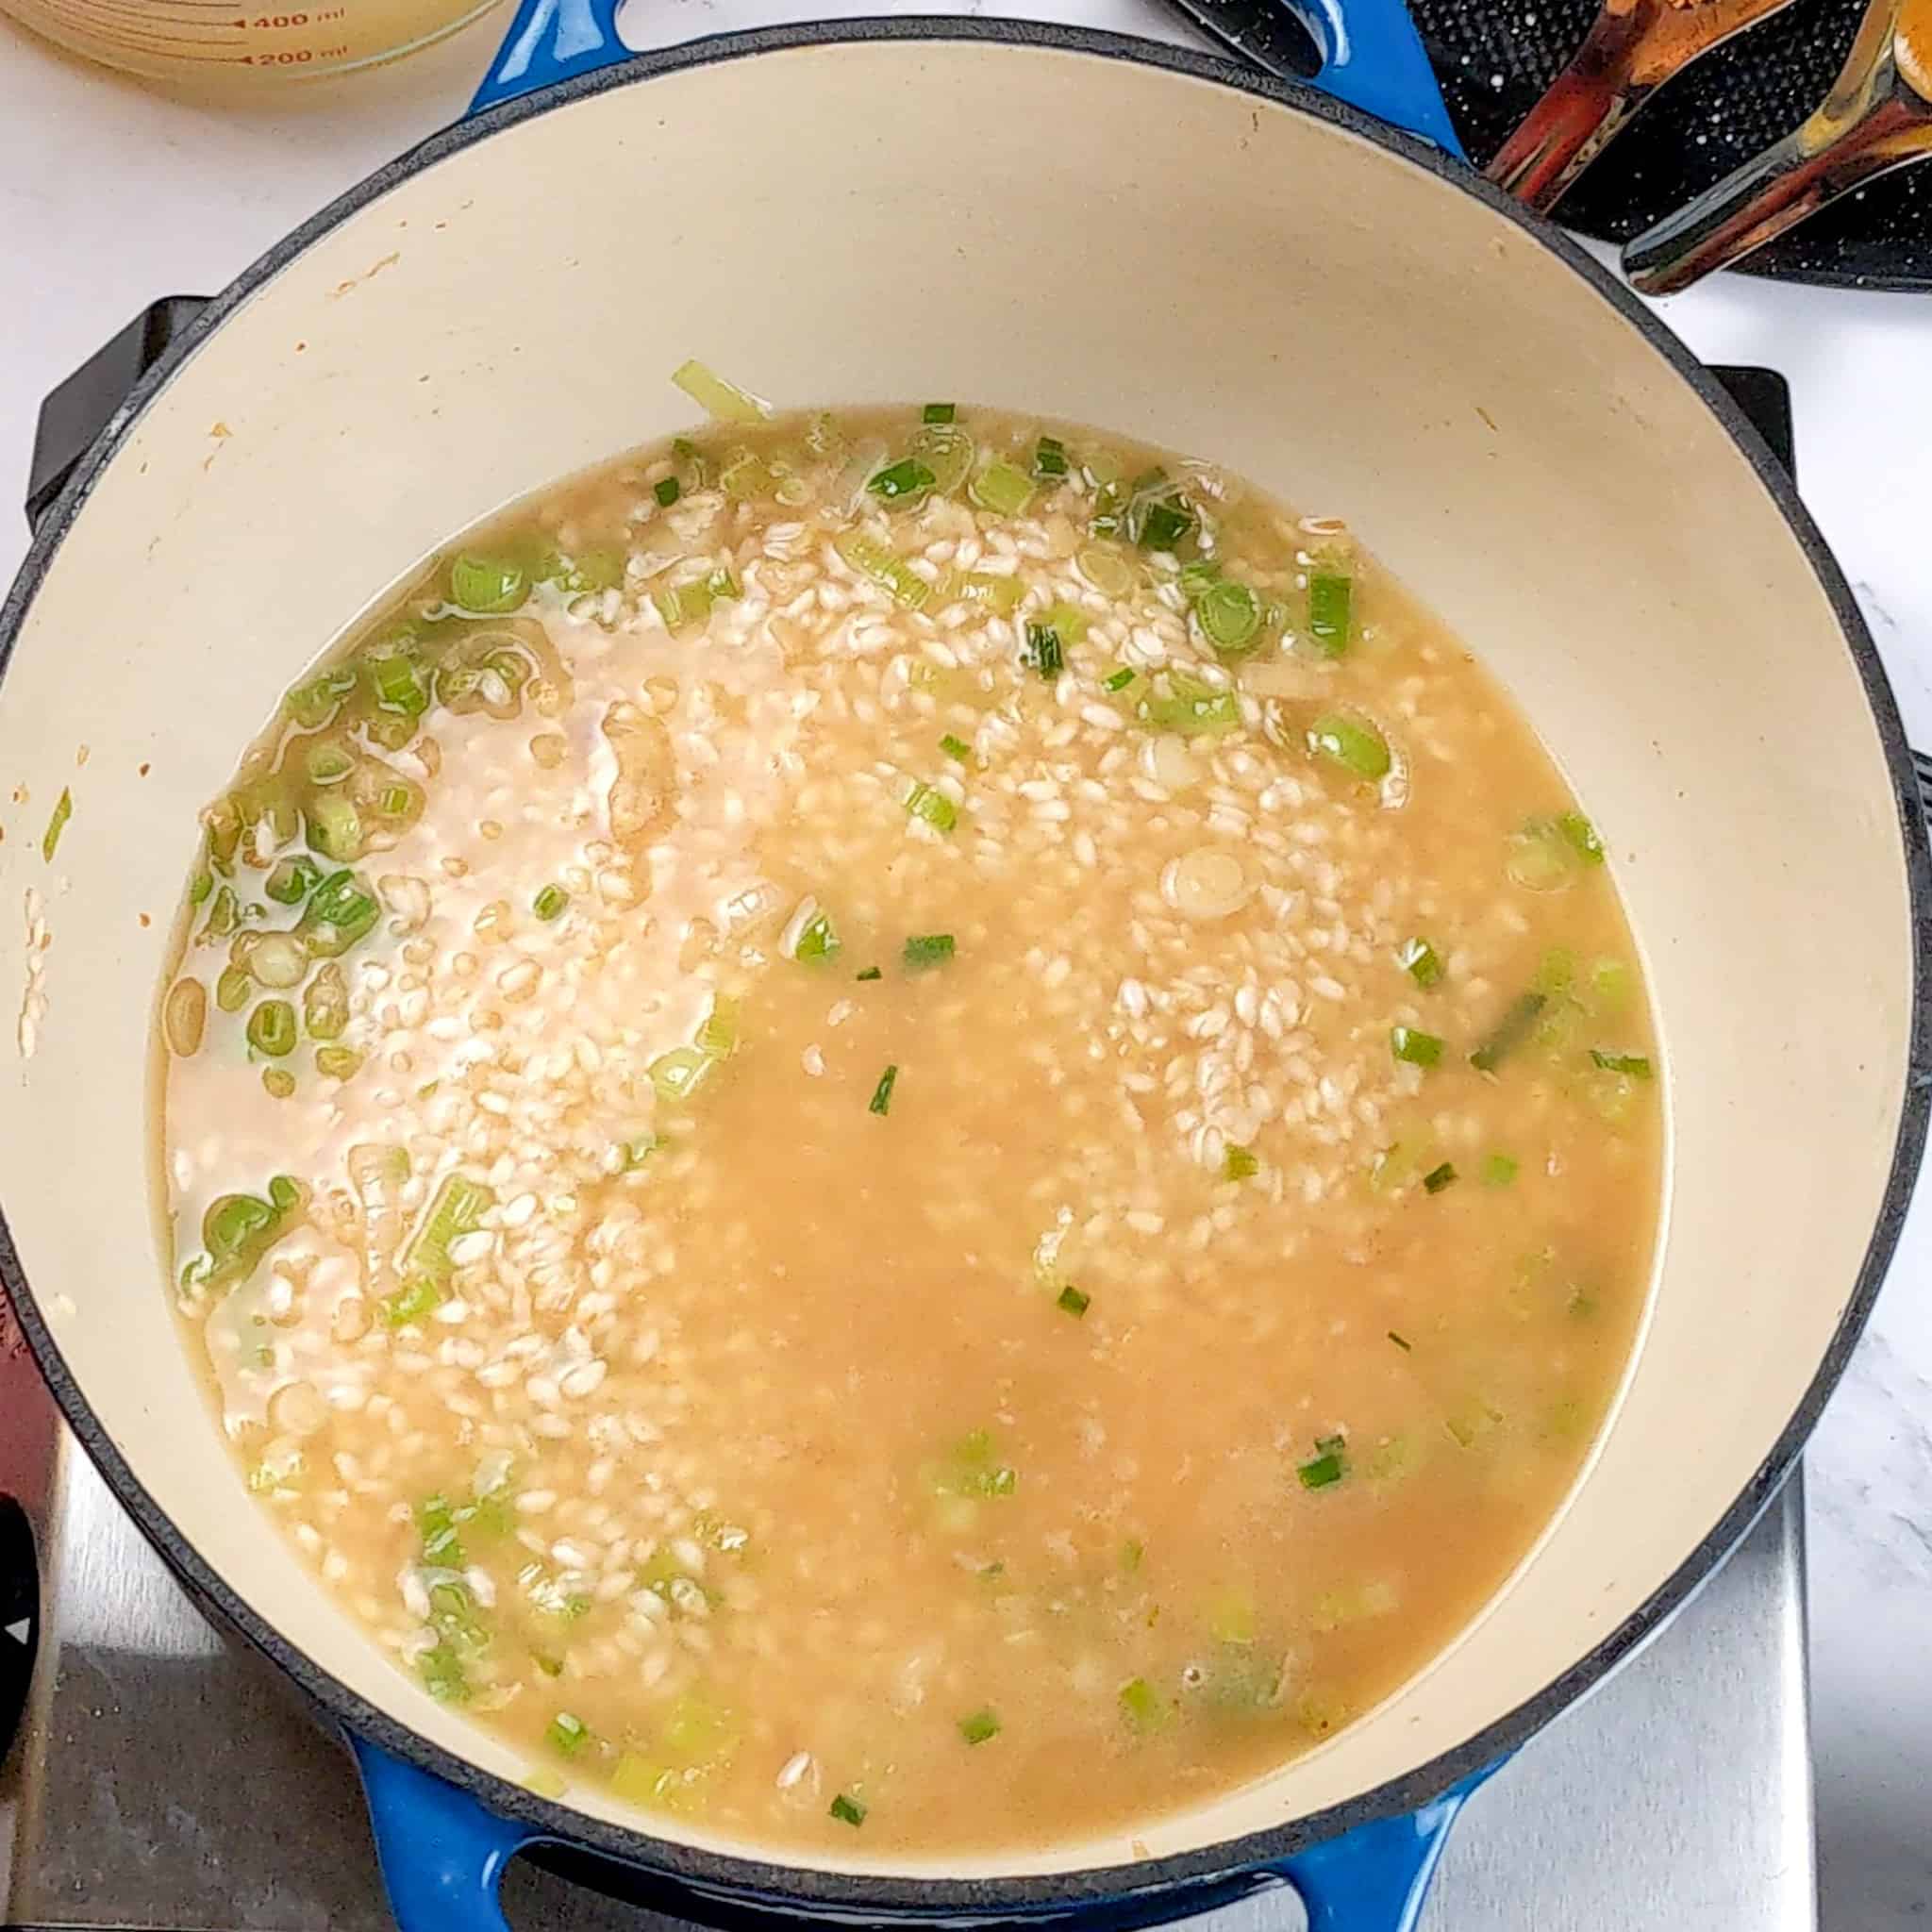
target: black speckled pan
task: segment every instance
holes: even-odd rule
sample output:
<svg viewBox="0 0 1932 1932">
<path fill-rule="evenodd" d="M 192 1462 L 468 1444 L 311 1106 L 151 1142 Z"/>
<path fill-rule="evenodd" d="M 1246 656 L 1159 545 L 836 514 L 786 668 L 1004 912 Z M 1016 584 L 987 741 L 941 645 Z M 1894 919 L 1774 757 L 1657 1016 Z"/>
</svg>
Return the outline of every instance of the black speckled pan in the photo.
<svg viewBox="0 0 1932 1932">
<path fill-rule="evenodd" d="M 1797 4 L 1739 35 L 1671 81 L 1580 178 L 1559 205 L 1560 222 L 1588 235 L 1622 242 L 1720 179 L 1801 122 L 1821 102 L 1851 46 L 1865 0 L 1797 0 Z M 1409 0 L 1453 118 L 1474 164 L 1484 166 L 1574 55 L 1598 12 L 1599 0 Z M 1850 286 L 1932 289 L 1932 168 L 1902 171 L 1845 198 L 1741 264 L 1748 272 Z"/>
</svg>

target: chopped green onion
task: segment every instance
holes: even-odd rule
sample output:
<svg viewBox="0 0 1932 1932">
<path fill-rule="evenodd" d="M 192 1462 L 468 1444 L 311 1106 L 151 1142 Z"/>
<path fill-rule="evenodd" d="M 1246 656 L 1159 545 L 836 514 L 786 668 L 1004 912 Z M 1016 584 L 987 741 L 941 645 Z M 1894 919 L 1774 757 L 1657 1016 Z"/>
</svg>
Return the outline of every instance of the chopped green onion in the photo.
<svg viewBox="0 0 1932 1932">
<path fill-rule="evenodd" d="M 344 796 L 327 793 L 308 802 L 308 844 L 323 857 L 341 861 L 359 857 L 362 841 L 361 819 L 353 803 Z"/>
<path fill-rule="evenodd" d="M 829 1807 L 829 1816 L 854 1827 L 861 1826 L 867 1815 L 868 1808 L 862 1802 L 847 1793 L 841 1791 L 835 1796 Z"/>
<path fill-rule="evenodd" d="M 269 899 L 283 906 L 291 906 L 301 903 L 320 881 L 323 875 L 319 867 L 304 854 L 278 861 L 264 883 L 264 892 Z"/>
<path fill-rule="evenodd" d="M 1248 1147 L 1231 1143 L 1224 1148 L 1223 1166 L 1223 1177 L 1229 1181 L 1240 1181 L 1252 1176 L 1259 1171 L 1259 1161 Z"/>
<path fill-rule="evenodd" d="M 1019 575 L 969 572 L 954 572 L 948 579 L 948 596 L 987 606 L 1001 616 L 1010 615 L 1024 596 L 1026 587 Z"/>
<path fill-rule="evenodd" d="M 671 381 L 717 420 L 749 424 L 763 421 L 771 411 L 758 397 L 719 376 L 703 362 L 691 358 L 672 373 Z"/>
<path fill-rule="evenodd" d="M 892 1094 L 899 1070 L 896 1064 L 889 1064 L 881 1074 L 868 1104 L 868 1112 L 882 1117 L 889 1114 Z"/>
<path fill-rule="evenodd" d="M 1137 1677 L 1122 1687 L 1118 1694 L 1118 1703 L 1122 1713 L 1136 1730 L 1144 1734 L 1161 1728 L 1166 1723 L 1170 1713 L 1158 1694 L 1145 1679 Z"/>
<path fill-rule="evenodd" d="M 1208 584 L 1194 604 L 1195 617 L 1216 650 L 1229 656 L 1244 654 L 1253 647 L 1261 626 L 1262 606 L 1254 590 L 1243 584 L 1227 579 Z"/>
<path fill-rule="evenodd" d="M 931 473 L 931 482 L 924 487 L 940 495 L 951 495 L 966 480 L 974 460 L 974 444 L 965 431 L 949 424 L 924 426 L 912 439 L 909 453 L 914 461 Z"/>
<path fill-rule="evenodd" d="M 939 740 L 940 749 L 947 756 L 962 762 L 969 761 L 972 756 L 972 746 L 954 734 L 947 733 Z"/>
<path fill-rule="evenodd" d="M 1030 504 L 1035 489 L 1032 480 L 1022 471 L 1002 459 L 994 459 L 974 477 L 969 489 L 970 499 L 978 507 L 1003 516 L 1017 516 Z"/>
<path fill-rule="evenodd" d="M 337 1039 L 345 1027 L 348 1017 L 347 988 L 340 968 L 332 963 L 325 963 L 304 990 L 303 1015 L 305 1028 L 313 1039 L 327 1041 Z"/>
<path fill-rule="evenodd" d="M 1393 1344 L 1406 1353 L 1412 1352 L 1412 1344 L 1395 1330 L 1387 1330 L 1387 1339 Z"/>
<path fill-rule="evenodd" d="M 1111 692 L 1120 693 L 1134 682 L 1139 674 L 1130 667 L 1123 666 L 1116 669 L 1103 681 L 1105 689 Z"/>
<path fill-rule="evenodd" d="M 532 908 L 539 921 L 548 922 L 557 919 L 569 906 L 570 895 L 562 887 L 555 883 L 548 883 L 533 898 Z"/>
<path fill-rule="evenodd" d="M 802 961 L 827 960 L 836 957 L 843 947 L 827 913 L 815 910 L 800 928 L 792 949 L 792 958 Z"/>
<path fill-rule="evenodd" d="M 284 700 L 285 707 L 293 720 L 305 728 L 315 729 L 329 722 L 344 698 L 355 690 L 358 675 L 352 667 L 341 665 L 321 674 L 313 679 L 290 691 Z"/>
<path fill-rule="evenodd" d="M 1057 629 L 1045 624 L 1030 623 L 1025 627 L 1026 647 L 1030 661 L 1042 679 L 1050 681 L 1058 677 L 1064 667 L 1064 658 L 1060 635 Z"/>
<path fill-rule="evenodd" d="M 1391 762 L 1388 742 L 1373 725 L 1343 713 L 1329 713 L 1317 718 L 1307 731 L 1306 740 L 1309 752 L 1325 758 L 1365 781 L 1378 781 L 1389 774 Z"/>
<path fill-rule="evenodd" d="M 547 1741 L 560 1754 L 566 1757 L 575 1757 L 590 1735 L 589 1728 L 581 1719 L 567 1711 L 558 1711 L 546 1729 Z"/>
<path fill-rule="evenodd" d="M 1483 1165 L 1482 1178 L 1485 1185 L 1491 1187 L 1506 1187 L 1513 1184 L 1519 1174 L 1519 1161 L 1505 1153 L 1495 1152 L 1486 1156 Z"/>
<path fill-rule="evenodd" d="M 1063 477 L 1069 474 L 1070 467 L 1064 444 L 1061 440 L 1048 436 L 1041 436 L 1037 441 L 1032 464 L 1033 475 L 1038 478 Z"/>
<path fill-rule="evenodd" d="M 922 422 L 926 425 L 950 425 L 956 421 L 957 406 L 952 403 L 927 403 L 922 410 Z"/>
<path fill-rule="evenodd" d="M 1547 1004 L 1547 995 L 1537 991 L 1525 991 L 1513 1001 L 1489 1037 L 1469 1056 L 1470 1063 L 1480 1072 L 1491 1073 L 1526 1039 L 1534 1024 Z"/>
<path fill-rule="evenodd" d="M 750 501 L 774 493 L 777 480 L 770 467 L 749 450 L 738 450 L 720 471 L 719 484 L 728 496 L 740 501 Z"/>
<path fill-rule="evenodd" d="M 858 972 L 854 978 L 859 982 L 874 981 L 883 978 L 882 969 L 875 965 Z"/>
<path fill-rule="evenodd" d="M 237 968 L 229 967 L 222 972 L 216 980 L 216 1002 L 221 1010 L 231 1013 L 240 1010 L 253 996 L 254 983 L 250 974 Z"/>
<path fill-rule="evenodd" d="M 1129 1538 L 1123 1542 L 1120 1553 L 1120 1567 L 1123 1573 L 1130 1574 L 1139 1572 L 1144 1557 L 1144 1546 L 1139 1539 Z"/>
<path fill-rule="evenodd" d="M 628 1173 L 640 1167 L 662 1143 L 656 1135 L 645 1135 L 639 1138 L 618 1142 L 619 1172 Z"/>
<path fill-rule="evenodd" d="M 667 475 L 658 481 L 654 488 L 654 495 L 658 507 L 667 508 L 678 502 L 681 492 L 681 482 L 675 475 Z"/>
<path fill-rule="evenodd" d="M 990 1740 L 998 1735 L 1002 1727 L 1001 1723 L 994 1711 L 988 1707 L 958 1721 L 958 1731 L 968 1746 L 975 1746 Z"/>
<path fill-rule="evenodd" d="M 356 761 L 349 752 L 338 743 L 325 742 L 311 744 L 305 753 L 304 767 L 310 783 L 320 786 L 335 784 L 345 778 L 354 771 Z"/>
<path fill-rule="evenodd" d="M 1055 1305 L 1062 1311 L 1077 1319 L 1084 1317 L 1091 1305 L 1091 1296 L 1070 1284 L 1061 1289 Z"/>
<path fill-rule="evenodd" d="M 1599 1049 L 1591 1049 L 1591 1058 L 1596 1067 L 1607 1072 L 1628 1075 L 1637 1079 L 1649 1080 L 1653 1077 L 1652 1062 L 1647 1056 L 1606 1052 Z"/>
<path fill-rule="evenodd" d="M 902 954 L 902 964 L 907 972 L 919 972 L 945 963 L 954 958 L 956 950 L 955 937 L 951 934 L 909 936 L 905 941 Z"/>
<path fill-rule="evenodd" d="M 464 1664 L 459 1657 L 446 1644 L 439 1644 L 417 1658 L 417 1666 L 425 1689 L 431 1696 L 441 1702 L 461 1703 L 467 1699 L 469 1692 Z"/>
<path fill-rule="evenodd" d="M 261 1077 L 263 1087 L 272 1098 L 282 1100 L 292 1096 L 296 1089 L 296 1082 L 292 1074 L 281 1067 L 271 1067 L 263 1070 Z"/>
<path fill-rule="evenodd" d="M 383 1324 L 392 1329 L 418 1324 L 447 1298 L 447 1291 L 437 1282 L 424 1275 L 379 1300 L 378 1310 Z"/>
<path fill-rule="evenodd" d="M 418 716 L 429 707 L 430 691 L 416 661 L 400 652 L 368 658 L 365 661 L 371 686 L 380 708 L 412 717 Z"/>
<path fill-rule="evenodd" d="M 325 1046 L 317 1049 L 314 1058 L 317 1072 L 326 1077 L 347 1080 L 361 1069 L 363 1056 L 356 1050 L 335 1046 Z"/>
<path fill-rule="evenodd" d="M 1441 1192 L 1458 1178 L 1457 1172 L 1452 1162 L 1443 1161 L 1423 1176 L 1423 1184 L 1425 1191 L 1432 1195 Z"/>
<path fill-rule="evenodd" d="M 905 808 L 909 815 L 924 822 L 941 833 L 950 833 L 958 824 L 958 808 L 950 797 L 923 782 L 915 781 L 905 800 Z"/>
<path fill-rule="evenodd" d="M 1438 1036 L 1405 1025 L 1398 1025 L 1391 1029 L 1391 1050 L 1395 1060 L 1431 1069 L 1440 1063 L 1444 1048 L 1444 1041 Z"/>
<path fill-rule="evenodd" d="M 294 1009 L 288 1001 L 267 1000 L 258 1006 L 250 1015 L 246 1027 L 246 1036 L 250 1045 L 259 1052 L 273 1058 L 282 1058 L 291 1051 L 296 1042 L 297 1029 Z"/>
<path fill-rule="evenodd" d="M 485 614 L 503 614 L 516 609 L 527 599 L 527 575 L 521 565 L 508 559 L 483 557 L 465 553 L 453 559 L 449 571 L 449 600 L 464 611 Z"/>
<path fill-rule="evenodd" d="M 1511 882 L 1532 891 L 1550 891 L 1567 889 L 1586 865 L 1603 863 L 1602 846 L 1596 845 L 1593 858 L 1586 852 L 1586 841 L 1594 841 L 1595 836 L 1587 820 L 1569 814 L 1578 830 L 1574 834 L 1567 828 L 1564 818 L 1532 817 L 1507 837 L 1505 870 Z"/>
<path fill-rule="evenodd" d="M 724 1059 L 735 1050 L 739 1039 L 738 1019 L 739 1002 L 724 993 L 714 993 L 710 1010 L 699 1030 L 696 1041 L 699 1049 L 714 1059 Z"/>
<path fill-rule="evenodd" d="M 1397 963 L 1409 973 L 1419 986 L 1429 988 L 1441 983 L 1444 971 L 1442 961 L 1428 940 L 1415 936 L 1404 942 L 1397 952 Z"/>
<path fill-rule="evenodd" d="M 385 787 L 378 800 L 379 808 L 385 816 L 392 818 L 406 817 L 410 811 L 415 802 L 414 788 L 402 784 Z"/>
<path fill-rule="evenodd" d="M 72 815 L 73 804 L 70 789 L 63 788 L 51 815 L 42 841 L 43 861 L 52 863 L 62 833 Z"/>
<path fill-rule="evenodd" d="M 875 473 L 870 479 L 866 488 L 886 502 L 897 502 L 927 493 L 933 489 L 936 479 L 934 472 L 924 463 L 908 457 Z"/>
<path fill-rule="evenodd" d="M 406 1253 L 405 1267 L 438 1284 L 446 1282 L 456 1267 L 449 1253 L 452 1242 L 480 1227 L 482 1215 L 494 1204 L 494 1191 L 487 1186 L 452 1173 L 441 1181 L 421 1230 Z"/>
<path fill-rule="evenodd" d="M 1179 495 L 1162 470 L 1156 468 L 1134 480 L 1129 491 L 1122 523 L 1128 540 L 1145 551 L 1172 551 L 1197 527 L 1197 519 L 1186 500 Z"/>
<path fill-rule="evenodd" d="M 1347 1467 L 1343 1445 L 1340 1440 L 1331 1438 L 1317 1445 L 1319 1453 L 1315 1457 L 1298 1466 L 1297 1476 L 1304 1490 L 1313 1491 L 1331 1486 L 1342 1479 Z"/>
<path fill-rule="evenodd" d="M 1137 708 L 1137 717 L 1155 729 L 1171 731 L 1182 736 L 1216 735 L 1239 727 L 1241 722 L 1239 701 L 1234 690 L 1219 688 L 1177 672 L 1167 674 L 1171 696 L 1149 698 Z"/>
<path fill-rule="evenodd" d="M 915 573 L 905 560 L 855 527 L 845 531 L 833 541 L 836 552 L 848 566 L 881 586 L 905 608 L 922 609 L 932 595 L 932 585 Z"/>
<path fill-rule="evenodd" d="M 372 930 L 379 915 L 378 904 L 357 874 L 345 868 L 328 875 L 314 890 L 293 932 L 312 958 L 337 958 Z"/>
<path fill-rule="evenodd" d="M 1313 642 L 1324 655 L 1333 658 L 1344 655 L 1349 647 L 1352 603 L 1352 579 L 1346 575 L 1315 571 L 1310 576 L 1308 588 L 1309 632 Z"/>
<path fill-rule="evenodd" d="M 1574 811 L 1559 814 L 1556 822 L 1559 832 L 1586 865 L 1602 865 L 1605 861 L 1605 850 L 1598 833 L 1590 819 Z"/>
</svg>

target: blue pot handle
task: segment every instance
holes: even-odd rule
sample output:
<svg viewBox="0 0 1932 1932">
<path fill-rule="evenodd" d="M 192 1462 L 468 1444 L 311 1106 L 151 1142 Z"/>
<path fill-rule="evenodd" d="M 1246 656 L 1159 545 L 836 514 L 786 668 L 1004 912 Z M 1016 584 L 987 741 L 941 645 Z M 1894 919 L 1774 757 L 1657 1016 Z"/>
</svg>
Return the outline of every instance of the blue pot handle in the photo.
<svg viewBox="0 0 1932 1932">
<path fill-rule="evenodd" d="M 1413 1932 L 1447 1836 L 1469 1795 L 1496 1768 L 1492 1765 L 1474 1774 L 1412 1814 L 1371 1822 L 1301 1852 L 1278 1869 L 1304 1901 L 1309 1932 Z"/>
<path fill-rule="evenodd" d="M 364 1783 L 380 1867 L 399 1932 L 510 1932 L 498 1897 L 504 1869 L 516 1852 L 541 1840 L 542 1834 L 496 1815 L 459 1789 L 352 1734 L 350 1740 Z M 1309 1932 L 1412 1932 L 1448 1833 L 1469 1794 L 1489 1775 L 1493 1766 L 1477 1773 L 1413 1814 L 1372 1822 L 1300 1853 L 1277 1869 L 1305 1902 Z"/>
<path fill-rule="evenodd" d="M 1318 43 L 1324 64 L 1311 84 L 1378 119 L 1423 137 L 1460 159 L 1463 154 L 1405 0 L 1286 0 Z M 614 26 L 619 0 L 522 0 L 504 42 L 469 108 L 472 114 L 558 81 L 622 61 L 629 56 Z"/>
<path fill-rule="evenodd" d="M 541 1839 L 531 1828 L 497 1816 L 459 1789 L 352 1734 L 349 1740 L 363 1780 L 381 1874 L 399 1932 L 511 1932 L 498 1897 L 504 1868 L 518 1850 Z"/>
</svg>

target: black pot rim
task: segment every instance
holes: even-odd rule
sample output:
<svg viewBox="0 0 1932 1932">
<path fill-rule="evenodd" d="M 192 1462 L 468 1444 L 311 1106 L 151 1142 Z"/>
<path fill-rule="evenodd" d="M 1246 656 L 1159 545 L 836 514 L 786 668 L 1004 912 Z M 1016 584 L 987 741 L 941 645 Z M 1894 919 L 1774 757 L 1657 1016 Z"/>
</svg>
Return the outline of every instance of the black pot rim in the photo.
<svg viewBox="0 0 1932 1932">
<path fill-rule="evenodd" d="M 1359 1824 L 1414 1810 L 1506 1756 L 1641 1645 L 1697 1589 L 1750 1528 L 1794 1464 L 1865 1325 L 1897 1242 L 1924 1151 L 1932 1097 L 1932 869 L 1909 752 L 1882 664 L 1846 581 L 1786 473 L 1721 386 L 1657 319 L 1560 231 L 1438 150 L 1318 92 L 1207 55 L 1096 29 L 967 17 L 907 16 L 794 25 L 724 35 L 641 55 L 510 101 L 432 137 L 365 178 L 275 245 L 209 303 L 131 392 L 53 504 L 0 610 L 0 677 L 4 675 L 28 606 L 101 473 L 154 396 L 244 300 L 304 250 L 405 178 L 471 145 L 591 95 L 763 53 L 870 42 L 989 42 L 1077 54 L 1179 74 L 1289 108 L 1366 140 L 1476 198 L 1578 275 L 1665 359 L 1725 428 L 1780 513 L 1829 601 L 1865 690 L 1895 793 L 1912 911 L 1913 998 L 1907 1081 L 1886 1191 L 1856 1283 L 1813 1380 L 1740 1494 L 1652 1597 L 1540 1692 L 1412 1773 L 1272 1828 L 1156 1860 L 1034 1876 L 947 1880 L 836 1872 L 713 1853 L 594 1819 L 481 1770 L 419 1735 L 324 1671 L 257 1612 L 208 1564 L 145 1489 L 72 1375 L 25 1277 L 4 1214 L 0 1212 L 0 1274 L 57 1402 L 110 1488 L 177 1575 L 340 1722 L 381 1747 L 461 1789 L 539 1839 L 581 1845 L 705 1899 L 790 1913 L 874 1920 L 1048 1918 L 1105 1907 L 1141 1920 L 1184 1909 L 1208 1889 L 1270 1867 Z"/>
</svg>

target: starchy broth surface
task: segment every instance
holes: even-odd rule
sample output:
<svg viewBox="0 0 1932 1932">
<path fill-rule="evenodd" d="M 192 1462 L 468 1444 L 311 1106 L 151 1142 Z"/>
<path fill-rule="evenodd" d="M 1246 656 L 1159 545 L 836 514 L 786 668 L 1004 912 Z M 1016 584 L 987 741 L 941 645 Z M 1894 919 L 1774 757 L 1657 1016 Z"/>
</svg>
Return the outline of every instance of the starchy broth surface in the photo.
<svg viewBox="0 0 1932 1932">
<path fill-rule="evenodd" d="M 1632 1346 L 1654 1244 L 1661 1112 L 1642 984 L 1599 840 L 1520 715 L 1467 652 L 1329 520 L 1302 518 L 1232 476 L 1091 431 L 961 407 L 720 423 L 560 487 L 460 543 L 306 678 L 209 814 L 163 1009 L 163 1174 L 183 1324 L 256 1501 L 405 1671 L 519 1746 L 541 1790 L 586 1790 L 806 1852 L 1010 1846 L 1128 1824 L 1260 1776 L 1367 1710 L 1441 1651 L 1524 1556 L 1575 1478 Z"/>
</svg>

